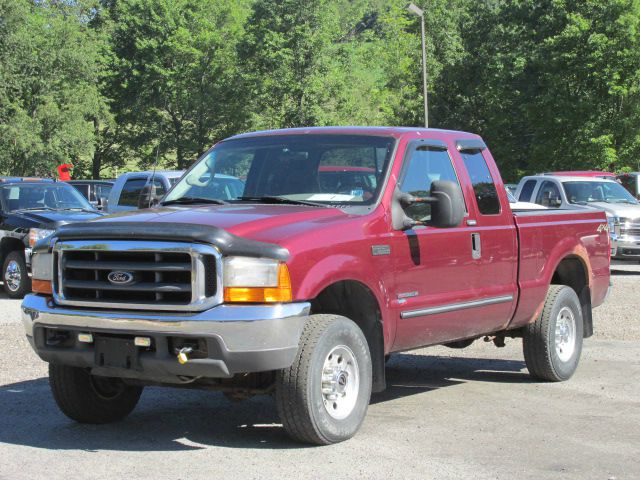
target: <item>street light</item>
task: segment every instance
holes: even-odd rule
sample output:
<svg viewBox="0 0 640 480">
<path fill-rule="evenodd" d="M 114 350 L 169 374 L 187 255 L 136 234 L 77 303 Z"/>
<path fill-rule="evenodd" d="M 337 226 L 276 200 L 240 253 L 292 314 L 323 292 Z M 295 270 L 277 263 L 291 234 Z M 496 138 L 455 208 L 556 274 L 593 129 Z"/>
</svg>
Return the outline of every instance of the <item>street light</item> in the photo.
<svg viewBox="0 0 640 480">
<path fill-rule="evenodd" d="M 410 12 L 420 17 L 421 19 L 421 28 L 422 50 L 423 81 L 424 114 L 425 128 L 428 128 L 428 106 L 427 83 L 427 75 L 426 54 L 425 33 L 425 29 L 424 10 L 412 3 L 411 3 L 406 7 Z"/>
</svg>

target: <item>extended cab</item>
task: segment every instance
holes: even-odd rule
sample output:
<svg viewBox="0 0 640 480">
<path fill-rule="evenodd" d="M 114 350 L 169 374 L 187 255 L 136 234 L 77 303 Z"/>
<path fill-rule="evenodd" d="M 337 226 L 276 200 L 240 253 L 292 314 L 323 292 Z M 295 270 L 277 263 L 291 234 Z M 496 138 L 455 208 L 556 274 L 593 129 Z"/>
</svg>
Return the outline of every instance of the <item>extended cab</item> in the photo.
<svg viewBox="0 0 640 480">
<path fill-rule="evenodd" d="M 222 141 L 205 154 L 168 193 L 158 207 L 60 228 L 50 240 L 39 243 L 34 259 L 34 294 L 24 298 L 22 316 L 28 339 L 39 356 L 48 363 L 52 395 L 65 415 L 80 422 L 103 423 L 119 419 L 132 412 L 145 385 L 217 388 L 235 397 L 274 392 L 283 427 L 294 439 L 315 444 L 335 443 L 353 436 L 364 419 L 371 393 L 385 389 L 385 358 L 389 353 L 440 344 L 461 348 L 486 335 L 501 346 L 507 337 L 522 337 L 525 362 L 532 376 L 549 382 L 569 379 L 578 365 L 584 338 L 593 334 L 592 308 L 603 303 L 609 290 L 610 248 L 606 216 L 602 211 L 546 210 L 512 213 L 495 161 L 480 136 L 462 132 L 409 128 L 344 128 L 295 129 L 244 134 Z M 243 193 L 223 200 L 212 186 L 217 174 L 243 179 Z M 326 181 L 327 172 L 358 172 L 375 177 L 356 181 Z"/>
</svg>

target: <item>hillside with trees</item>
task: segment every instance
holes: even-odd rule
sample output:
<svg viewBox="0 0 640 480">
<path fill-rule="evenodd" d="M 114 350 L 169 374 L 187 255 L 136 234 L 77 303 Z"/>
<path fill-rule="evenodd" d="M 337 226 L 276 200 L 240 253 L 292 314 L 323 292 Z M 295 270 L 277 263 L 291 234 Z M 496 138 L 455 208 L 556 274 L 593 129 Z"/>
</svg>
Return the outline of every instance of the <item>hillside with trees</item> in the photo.
<svg viewBox="0 0 640 480">
<path fill-rule="evenodd" d="M 109 177 L 122 168 L 148 168 L 157 157 L 162 168 L 185 168 L 214 143 L 230 135 L 256 129 L 322 125 L 422 125 L 422 87 L 419 19 L 406 10 L 406 0 L 0 0 L 0 175 L 50 175 L 59 163 L 73 162 L 76 177 Z M 430 126 L 475 131 L 488 140 L 507 181 L 526 173 L 555 169 L 601 169 L 615 171 L 640 170 L 640 0 L 451 0 L 430 0 L 419 3 L 425 9 L 430 100 Z"/>
</svg>

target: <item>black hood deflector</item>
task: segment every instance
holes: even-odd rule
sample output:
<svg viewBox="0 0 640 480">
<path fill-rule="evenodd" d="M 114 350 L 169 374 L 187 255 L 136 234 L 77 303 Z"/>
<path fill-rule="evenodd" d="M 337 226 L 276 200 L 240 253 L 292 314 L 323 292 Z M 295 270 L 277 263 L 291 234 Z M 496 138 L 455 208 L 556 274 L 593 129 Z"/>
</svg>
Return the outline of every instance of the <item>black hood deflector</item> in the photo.
<svg viewBox="0 0 640 480">
<path fill-rule="evenodd" d="M 148 223 L 110 222 L 92 222 L 68 224 L 60 227 L 52 237 L 62 240 L 138 240 L 171 241 L 206 244 L 216 246 L 223 255 L 232 255 L 270 258 L 285 261 L 289 258 L 289 252 L 286 248 L 273 244 L 247 239 L 234 235 L 219 227 L 195 224 L 173 223 Z"/>
</svg>

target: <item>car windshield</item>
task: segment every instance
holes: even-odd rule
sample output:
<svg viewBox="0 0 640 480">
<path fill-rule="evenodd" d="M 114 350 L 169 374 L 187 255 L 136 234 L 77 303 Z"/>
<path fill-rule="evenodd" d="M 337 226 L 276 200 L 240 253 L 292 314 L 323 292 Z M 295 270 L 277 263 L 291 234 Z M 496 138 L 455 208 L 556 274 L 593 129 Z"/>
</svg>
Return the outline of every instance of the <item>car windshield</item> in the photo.
<svg viewBox="0 0 640 480">
<path fill-rule="evenodd" d="M 6 210 L 11 211 L 30 209 L 52 209 L 56 210 L 71 209 L 79 209 L 94 210 L 90 203 L 72 186 L 64 183 L 42 183 L 36 184 L 30 183 L 20 184 L 3 185 L 0 193 Z"/>
<path fill-rule="evenodd" d="M 252 137 L 222 142 L 207 153 L 188 171 L 165 198 L 163 202 L 174 202 L 181 198 L 220 200 L 235 202 L 279 199 L 288 202 L 307 202 L 323 204 L 369 204 L 374 202 L 379 192 L 391 155 L 395 141 L 392 137 L 354 135 L 275 135 L 259 137 Z"/>
<path fill-rule="evenodd" d="M 638 201 L 625 189 L 620 184 L 610 181 L 568 181 L 563 183 L 568 201 L 574 204 L 597 202 L 638 204 Z"/>
</svg>

